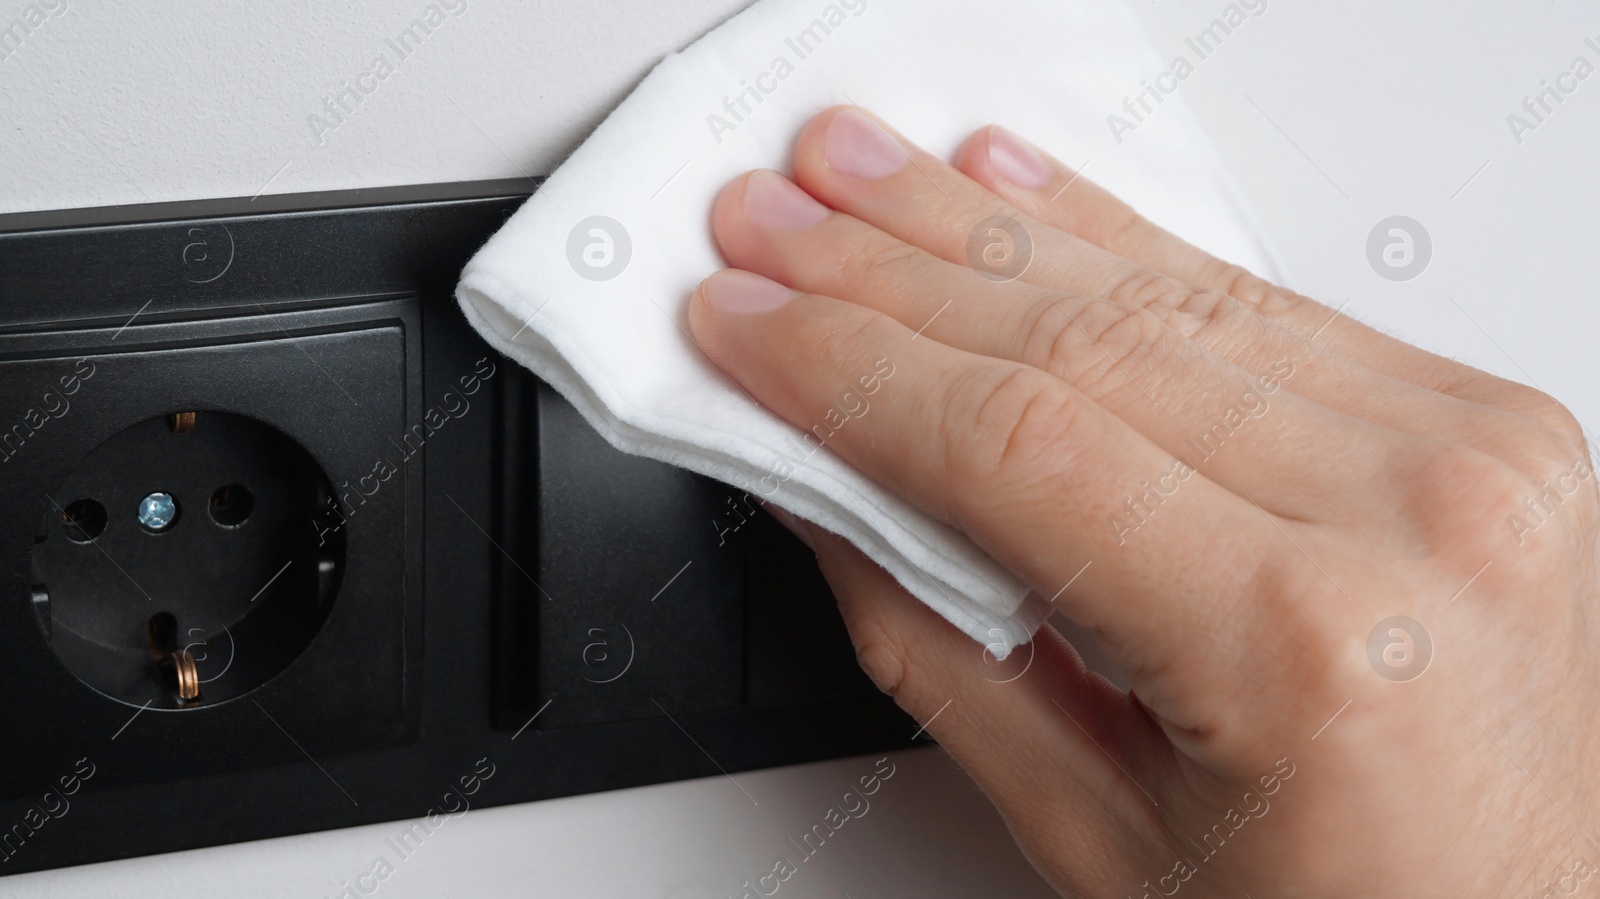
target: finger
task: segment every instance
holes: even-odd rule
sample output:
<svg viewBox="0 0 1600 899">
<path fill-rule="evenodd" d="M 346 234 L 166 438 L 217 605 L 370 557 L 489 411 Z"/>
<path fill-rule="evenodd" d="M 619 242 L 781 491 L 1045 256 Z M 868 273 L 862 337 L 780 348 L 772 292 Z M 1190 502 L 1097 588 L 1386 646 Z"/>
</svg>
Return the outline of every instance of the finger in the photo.
<svg viewBox="0 0 1600 899">
<path fill-rule="evenodd" d="M 1110 296 L 1123 285 L 1141 277 L 1149 280 L 1149 271 L 1066 232 L 1043 225 L 942 161 L 889 131 L 884 124 L 853 107 L 839 107 L 820 114 L 803 129 L 795 146 L 795 182 L 826 205 L 859 218 L 904 241 L 949 261 L 969 264 L 968 244 L 975 227 L 991 220 L 1018 223 L 1032 238 L 1032 250 L 1022 274 L 1024 280 L 1085 296 Z"/>
<path fill-rule="evenodd" d="M 1533 418 L 1581 446 L 1584 440 L 1567 414 L 1541 393 L 1400 341 L 1309 298 L 1273 284 L 1239 266 L 1218 259 L 1149 221 L 1108 191 L 1004 129 L 993 125 L 974 134 L 957 153 L 956 166 L 961 172 L 1028 215 L 1147 268 L 1174 277 L 1202 291 L 1215 291 L 1233 297 L 1266 319 L 1298 335 L 1319 338 L 1351 360 L 1376 373 L 1430 390 Z"/>
<path fill-rule="evenodd" d="M 797 183 L 819 200 L 947 261 L 981 268 L 985 262 L 972 253 L 985 245 L 982 232 L 989 223 L 1018 231 L 1014 241 L 1031 241 L 1031 257 L 1018 279 L 1069 293 L 1104 297 L 1124 306 L 1149 310 L 1173 329 L 1248 372 L 1262 376 L 1280 358 L 1304 359 L 1305 367 L 1292 389 L 1326 407 L 1415 434 L 1456 439 L 1489 452 L 1514 452 L 1523 444 L 1494 437 L 1498 429 L 1477 427 L 1461 410 L 1438 410 L 1435 392 L 1418 387 L 1391 404 L 1391 395 L 1408 393 L 1394 379 L 1308 345 L 1307 334 L 1266 321 L 1251 307 L 1221 291 L 1201 289 L 1121 256 L 1036 218 L 978 182 L 904 140 L 858 109 L 844 107 L 827 111 L 808 124 L 797 141 L 794 161 Z M 1013 192 L 1046 211 L 1053 209 L 1040 192 Z M 1053 167 L 1054 183 L 1071 179 Z M 976 153 L 969 141 L 963 159 Z M 982 173 L 999 182 L 990 167 Z"/>
<path fill-rule="evenodd" d="M 706 279 L 690 304 L 690 319 L 696 339 L 709 356 L 769 409 L 820 439 L 843 460 L 932 515 L 964 531 L 1001 564 L 1014 571 L 1080 624 L 1102 633 L 1141 694 L 1181 720 L 1220 714 L 1242 685 L 1215 670 L 1228 651 L 1248 651 L 1234 626 L 1261 621 L 1260 611 L 1246 609 L 1280 571 L 1286 534 L 1302 527 L 1270 516 L 1187 468 L 1108 412 L 1056 378 L 1019 363 L 966 353 L 924 338 L 875 310 L 827 297 L 798 293 L 753 274 L 730 269 Z M 1205 728 L 1211 721 L 1173 726 Z"/>
<path fill-rule="evenodd" d="M 819 563 L 835 594 L 863 670 L 960 763 L 1020 833 L 1047 833 L 1081 847 L 1074 876 L 1088 881 L 1113 872 L 1096 869 L 1094 847 L 1135 837 L 1163 798 L 1170 757 L 1159 732 L 1127 695 L 1084 666 L 1077 652 L 1048 625 L 1003 663 L 996 666 L 983 649 L 912 597 L 884 571 L 841 538 L 793 518 L 791 527 L 817 549 Z M 1062 815 L 1062 809 L 1096 809 L 1098 814 Z M 1062 777 L 1038 778 L 1041 770 L 1064 772 Z"/>
<path fill-rule="evenodd" d="M 1296 373 L 1297 361 L 1286 355 L 1273 359 L 1259 379 L 1216 357 L 1163 324 L 1150 312 L 1101 300 L 1076 298 L 1017 281 L 998 281 L 935 257 L 847 214 L 830 212 L 779 174 L 765 170 L 735 180 L 716 200 L 712 223 L 724 254 L 733 264 L 806 292 L 834 296 L 877 309 L 940 343 L 977 353 L 1019 361 L 1060 377 L 1128 423 L 1164 450 L 1196 467 L 1214 481 L 1282 515 L 1305 521 L 1370 519 L 1384 498 L 1351 486 L 1372 484 L 1407 439 L 1400 433 L 1336 413 L 1279 388 Z M 1322 452 L 1342 462 L 1327 478 L 1306 478 L 1299 460 Z"/>
<path fill-rule="evenodd" d="M 1149 310 L 1170 327 L 1255 376 L 1263 376 L 1282 358 L 1305 362 L 1291 390 L 1331 409 L 1426 438 L 1457 441 L 1499 457 L 1536 479 L 1570 467 L 1581 444 L 1570 440 L 1581 433 L 1574 424 L 1546 439 L 1528 440 L 1527 419 L 1502 405 L 1504 415 L 1483 417 L 1477 403 L 1449 404 L 1430 388 L 1412 385 L 1316 346 L 1307 333 L 1266 320 L 1252 307 L 1220 291 L 1198 289 L 1036 219 L 957 170 L 912 145 L 857 109 L 841 107 L 822 114 L 804 129 L 795 147 L 796 182 L 823 202 L 950 262 L 983 266 L 968 250 L 984 243 L 969 240 L 992 221 L 1032 241 L 1032 254 L 1019 279 L 1069 293 L 1104 297 L 1121 305 Z M 1037 190 L 1030 199 L 1042 202 Z"/>
</svg>

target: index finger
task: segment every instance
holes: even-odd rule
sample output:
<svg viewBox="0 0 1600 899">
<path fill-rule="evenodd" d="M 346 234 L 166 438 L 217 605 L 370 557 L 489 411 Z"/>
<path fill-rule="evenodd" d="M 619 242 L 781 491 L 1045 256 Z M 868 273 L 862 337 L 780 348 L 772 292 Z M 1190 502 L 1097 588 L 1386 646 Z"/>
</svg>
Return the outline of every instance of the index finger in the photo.
<svg viewBox="0 0 1600 899">
<path fill-rule="evenodd" d="M 820 439 L 847 462 L 934 516 L 956 527 L 1082 625 L 1100 631 L 1136 683 L 1160 671 L 1161 693 L 1189 718 L 1233 691 L 1219 687 L 1217 660 L 1250 642 L 1235 625 L 1260 616 L 1240 613 L 1256 594 L 1271 551 L 1282 543 L 1270 516 L 1194 471 L 1064 382 L 1031 367 L 943 346 L 876 310 L 827 297 L 799 293 L 748 272 L 724 271 L 703 282 L 691 304 L 691 325 L 704 350 L 763 404 Z"/>
</svg>

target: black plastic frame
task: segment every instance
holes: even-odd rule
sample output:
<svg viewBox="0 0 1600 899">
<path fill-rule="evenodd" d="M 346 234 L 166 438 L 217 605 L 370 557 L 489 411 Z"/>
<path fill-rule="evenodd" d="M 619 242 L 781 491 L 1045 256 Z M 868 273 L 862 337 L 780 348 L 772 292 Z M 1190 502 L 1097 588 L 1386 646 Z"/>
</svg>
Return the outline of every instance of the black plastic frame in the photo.
<svg viewBox="0 0 1600 899">
<path fill-rule="evenodd" d="M 0 587 L 0 874 L 412 817 L 463 802 L 483 807 L 908 746 L 916 727 L 862 677 L 810 553 L 738 491 L 606 448 L 548 388 L 492 351 L 465 325 L 451 294 L 461 266 L 535 186 L 521 181 L 442 185 L 0 216 L 0 371 L 128 342 L 156 361 L 194 347 L 244 349 L 396 327 L 404 348 L 381 360 L 325 357 L 323 365 L 375 366 L 403 385 L 403 430 L 422 427 L 426 443 L 406 461 L 400 527 L 375 529 L 396 561 L 395 585 L 370 591 L 390 617 L 400 665 L 374 664 L 385 648 L 326 633 L 347 663 L 333 678 L 301 683 L 302 659 L 265 686 L 216 709 L 145 713 L 62 681 L 32 616 L 26 538 L 47 471 L 71 471 L 94 430 L 134 421 L 134 409 L 95 408 L 89 395 L 26 447 L 40 469 L 0 464 L 0 502 L 26 504 L 25 528 L 0 529 L 8 575 Z M 588 652 L 589 621 L 640 622 L 640 663 L 606 691 L 612 671 Z M 314 430 L 295 435 L 339 483 L 370 435 L 331 438 Z M 229 408 L 247 412 L 294 404 L 304 385 L 267 379 L 239 385 Z M 634 534 L 626 564 L 607 569 L 606 541 Z M 0 416 L 23 415 L 30 395 L 3 388 Z M 347 700 L 360 694 L 390 699 L 370 715 Z M 686 559 L 694 562 L 658 601 L 652 595 Z M 347 576 L 335 609 L 363 586 Z M 216 379 L 238 378 L 238 370 L 217 366 Z M 45 688 L 49 703 L 27 698 Z"/>
</svg>

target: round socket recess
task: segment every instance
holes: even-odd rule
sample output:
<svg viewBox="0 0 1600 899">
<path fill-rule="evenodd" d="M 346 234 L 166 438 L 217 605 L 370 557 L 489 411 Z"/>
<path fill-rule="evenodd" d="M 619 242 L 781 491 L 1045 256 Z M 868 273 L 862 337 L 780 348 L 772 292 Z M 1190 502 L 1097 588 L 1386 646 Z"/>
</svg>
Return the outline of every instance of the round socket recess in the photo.
<svg viewBox="0 0 1600 899">
<path fill-rule="evenodd" d="M 97 446 L 47 500 L 32 556 L 38 623 L 55 654 L 78 679 L 104 695 L 134 706 L 171 709 L 204 707 L 247 693 L 284 669 L 310 644 L 331 611 L 345 562 L 343 531 L 322 525 L 332 498 L 328 479 L 312 456 L 294 440 L 263 422 L 234 413 L 201 411 L 190 418 L 168 415 L 130 426 Z"/>
</svg>

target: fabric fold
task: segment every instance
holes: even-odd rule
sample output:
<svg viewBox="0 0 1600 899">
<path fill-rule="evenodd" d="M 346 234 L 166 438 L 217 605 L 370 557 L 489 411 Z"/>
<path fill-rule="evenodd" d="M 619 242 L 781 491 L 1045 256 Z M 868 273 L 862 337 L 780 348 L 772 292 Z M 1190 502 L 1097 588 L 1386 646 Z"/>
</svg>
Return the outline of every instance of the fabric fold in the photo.
<svg viewBox="0 0 1600 899">
<path fill-rule="evenodd" d="M 1123 5 L 1018 0 L 973 4 L 966 0 L 762 0 L 656 67 L 466 266 L 456 295 L 467 318 L 490 344 L 552 385 L 615 447 L 714 477 L 838 533 L 879 563 L 916 596 L 1001 658 L 1028 639 L 1048 615 L 1056 585 L 1025 585 L 957 531 L 926 515 L 847 465 L 828 448 L 756 404 L 702 355 L 688 334 L 687 301 L 699 280 L 722 266 L 707 222 L 712 201 L 723 184 L 750 168 L 786 169 L 793 139 L 806 121 L 830 105 L 853 104 L 873 110 L 927 150 L 948 156 L 969 133 L 989 123 L 1004 124 L 1121 195 L 1153 219 L 1212 252 L 1273 278 L 1277 271 L 1230 179 L 1175 89 L 1128 126 L 1127 106 L 1146 80 L 1167 69 Z"/>
</svg>

